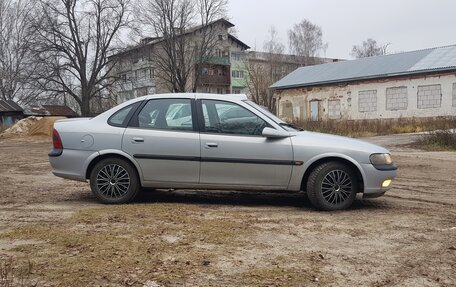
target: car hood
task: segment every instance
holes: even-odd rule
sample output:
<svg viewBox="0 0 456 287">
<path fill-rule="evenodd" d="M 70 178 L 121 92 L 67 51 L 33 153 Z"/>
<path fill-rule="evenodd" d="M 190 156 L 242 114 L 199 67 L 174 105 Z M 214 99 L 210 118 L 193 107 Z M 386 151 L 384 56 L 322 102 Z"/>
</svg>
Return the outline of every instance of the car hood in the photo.
<svg viewBox="0 0 456 287">
<path fill-rule="evenodd" d="M 338 151 L 342 152 L 347 150 L 363 152 L 370 153 L 389 153 L 388 150 L 380 146 L 376 145 L 360 140 L 347 137 L 308 131 L 304 131 L 300 132 L 296 132 L 292 138 L 293 145 L 308 146 L 317 147 L 326 150 L 327 152 Z"/>
</svg>

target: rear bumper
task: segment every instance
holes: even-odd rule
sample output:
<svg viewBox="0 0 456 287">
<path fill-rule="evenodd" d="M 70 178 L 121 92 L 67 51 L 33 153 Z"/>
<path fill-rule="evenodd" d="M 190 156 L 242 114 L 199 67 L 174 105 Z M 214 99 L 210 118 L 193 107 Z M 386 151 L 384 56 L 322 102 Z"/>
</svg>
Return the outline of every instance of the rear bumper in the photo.
<svg viewBox="0 0 456 287">
<path fill-rule="evenodd" d="M 80 181 L 86 182 L 86 171 L 91 158 L 94 158 L 99 152 L 79 150 L 64 149 L 61 154 L 57 156 L 49 154 L 49 161 L 52 167 L 52 173 L 57 176 L 62 178 Z"/>
<path fill-rule="evenodd" d="M 63 151 L 63 149 L 61 149 L 53 148 L 48 154 L 49 157 L 57 157 L 61 155 Z"/>
<path fill-rule="evenodd" d="M 392 188 L 392 185 L 386 188 L 382 188 L 382 183 L 386 180 L 393 180 L 397 175 L 397 168 L 388 170 L 380 170 L 376 168 L 371 164 L 363 164 L 362 167 L 365 175 L 364 182 L 364 197 L 368 198 L 372 198 L 382 196 L 384 193 Z"/>
</svg>

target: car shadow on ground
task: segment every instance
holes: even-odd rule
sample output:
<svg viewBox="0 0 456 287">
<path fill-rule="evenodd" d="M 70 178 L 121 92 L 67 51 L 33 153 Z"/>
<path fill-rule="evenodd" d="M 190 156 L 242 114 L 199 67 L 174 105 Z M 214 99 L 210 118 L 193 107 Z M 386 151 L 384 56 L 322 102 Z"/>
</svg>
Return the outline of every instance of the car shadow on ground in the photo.
<svg viewBox="0 0 456 287">
<path fill-rule="evenodd" d="M 184 190 L 143 190 L 134 202 L 141 203 L 157 202 L 166 203 L 204 204 L 217 205 L 229 205 L 252 206 L 260 206 L 264 205 L 273 206 L 281 206 L 312 208 L 312 207 L 305 193 L 270 192 L 240 191 L 228 191 Z"/>
</svg>

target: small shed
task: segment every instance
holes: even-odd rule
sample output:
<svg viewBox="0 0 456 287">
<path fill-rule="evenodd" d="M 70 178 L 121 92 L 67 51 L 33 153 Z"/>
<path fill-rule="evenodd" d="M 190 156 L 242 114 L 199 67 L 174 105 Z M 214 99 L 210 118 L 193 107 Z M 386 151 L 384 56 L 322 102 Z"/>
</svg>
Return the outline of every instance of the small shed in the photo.
<svg viewBox="0 0 456 287">
<path fill-rule="evenodd" d="M 23 118 L 24 117 L 23 112 L 23 110 L 18 104 L 11 100 L 0 100 L 0 126 L 6 127 L 10 127 L 11 126 L 17 121 Z"/>
<path fill-rule="evenodd" d="M 28 107 L 25 112 L 26 116 L 38 116 L 42 117 L 51 116 L 65 117 L 69 118 L 78 117 L 80 116 L 73 110 L 69 107 L 65 105 L 35 105 Z"/>
</svg>

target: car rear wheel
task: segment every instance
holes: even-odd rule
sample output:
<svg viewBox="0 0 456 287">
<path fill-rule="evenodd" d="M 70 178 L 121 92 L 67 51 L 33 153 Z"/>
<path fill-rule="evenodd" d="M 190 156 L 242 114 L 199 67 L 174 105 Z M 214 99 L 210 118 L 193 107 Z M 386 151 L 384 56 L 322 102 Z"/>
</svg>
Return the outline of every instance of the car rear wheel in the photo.
<svg viewBox="0 0 456 287">
<path fill-rule="evenodd" d="M 133 200 L 137 194 L 140 188 L 140 184 L 136 170 L 130 163 L 124 160 L 116 158 L 110 158 L 102 160 L 95 165 L 90 176 L 90 185 L 93 193 L 100 202 L 108 204 L 120 204 L 129 202 Z"/>
<path fill-rule="evenodd" d="M 351 168 L 344 164 L 339 162 L 327 162 L 315 168 L 310 175 L 307 184 L 307 193 L 310 201 L 317 209 L 330 211 L 335 210 L 340 210 L 349 208 L 355 200 L 358 189 L 358 179 L 356 173 Z"/>
</svg>

